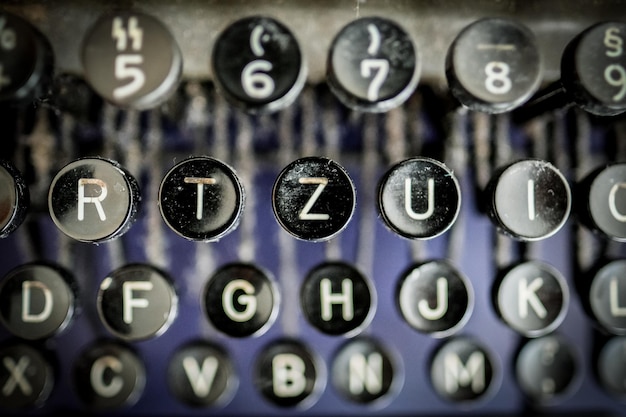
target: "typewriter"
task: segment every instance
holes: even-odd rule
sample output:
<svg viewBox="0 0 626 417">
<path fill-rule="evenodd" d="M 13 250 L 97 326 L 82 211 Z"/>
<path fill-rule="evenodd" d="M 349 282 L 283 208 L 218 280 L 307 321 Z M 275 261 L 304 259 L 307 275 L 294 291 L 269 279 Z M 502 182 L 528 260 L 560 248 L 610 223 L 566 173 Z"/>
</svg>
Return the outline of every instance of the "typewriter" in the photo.
<svg viewBox="0 0 626 417">
<path fill-rule="evenodd" d="M 626 415 L 626 42 L 626 2 L 621 0 L 319 1 L 84 1 L 4 0 L 0 6 L 0 415 Z"/>
</svg>

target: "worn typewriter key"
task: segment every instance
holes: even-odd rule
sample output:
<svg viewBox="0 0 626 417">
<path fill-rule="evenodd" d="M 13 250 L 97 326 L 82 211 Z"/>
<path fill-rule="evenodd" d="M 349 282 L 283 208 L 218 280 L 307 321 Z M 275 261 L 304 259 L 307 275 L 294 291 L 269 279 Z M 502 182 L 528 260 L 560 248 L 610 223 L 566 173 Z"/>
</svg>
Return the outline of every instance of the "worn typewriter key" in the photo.
<svg viewBox="0 0 626 417">
<path fill-rule="evenodd" d="M 392 167 L 380 181 L 378 195 L 378 209 L 385 224 L 393 231 L 401 236 L 411 239 L 429 239 L 439 236 L 449 229 L 455 221 L 460 210 L 461 200 L 460 186 L 452 171 L 441 162 L 428 158 L 419 157 L 406 160 Z"/>
<path fill-rule="evenodd" d="M 98 313 L 103 323 L 108 330 L 117 337 L 131 341 L 142 340 L 159 336 L 167 330 L 177 315 L 178 307 L 178 298 L 170 278 L 161 271 L 149 265 L 139 264 L 129 264 L 114 271 L 101 282 L 96 301 Z"/>
<path fill-rule="evenodd" d="M 4 238 L 10 235 L 23 221 L 26 216 L 30 203 L 30 198 L 29 189 L 24 180 L 20 172 L 8 161 L 4 160 L 0 160 L 0 238 Z"/>
<path fill-rule="evenodd" d="M 420 61 L 417 50 L 410 37 L 401 27 L 394 22 L 380 17 L 366 17 L 354 21 L 343 28 L 334 39 L 327 60 L 327 81 L 331 90 L 342 103 L 355 110 L 373 112 L 383 112 L 400 105 L 412 94 L 418 83 L 420 72 Z"/>
<path fill-rule="evenodd" d="M 167 379 L 170 390 L 178 400 L 186 404 L 196 407 L 216 406 L 223 405 L 231 398 L 238 384 L 234 368 L 228 355 L 222 349 L 203 341 L 195 341 L 178 348 L 169 362 Z"/>
<path fill-rule="evenodd" d="M 345 228 L 352 217 L 356 203 L 356 194 L 353 182 L 343 167 L 328 158 L 320 157 L 306 157 L 293 162 L 280 173 L 274 184 L 272 195 L 273 210 L 278 223 L 288 232 L 299 239 L 310 241 L 323 241 L 331 239 Z"/>
<path fill-rule="evenodd" d="M 176 42 L 166 27 L 158 20 L 148 15 L 134 11 L 121 11 L 114 14 L 104 16 L 97 21 L 85 38 L 82 47 L 82 60 L 85 78 L 95 91 L 106 100 L 121 107 L 144 109 L 154 107 L 168 98 L 178 85 L 182 67 L 182 55 Z"/>
<path fill-rule="evenodd" d="M 31 409 L 42 406 L 48 398 L 53 388 L 55 380 L 52 363 L 43 352 L 34 347 L 21 342 L 14 342 L 0 346 L 0 403 L 0 408 L 9 409 Z"/>
<path fill-rule="evenodd" d="M 244 189 L 233 169 L 220 161 L 209 157 L 194 157 L 183 161 L 172 168 L 165 176 L 161 184 L 159 192 L 159 205 L 162 217 L 170 228 L 183 237 L 190 240 L 203 241 L 216 241 L 230 232 L 238 225 L 244 206 Z"/>
<path fill-rule="evenodd" d="M 14 335 L 24 339 L 32 340 L 45 338 L 62 332 L 70 322 L 76 310 L 76 288 L 71 273 L 56 265 L 34 263 L 17 267 L 4 276 L 0 284 L 0 322 Z"/>
<path fill-rule="evenodd" d="M 436 351 L 431 361 L 430 376 L 432 385 L 439 396 L 446 400 L 456 403 L 471 403 L 483 399 L 495 390 L 497 378 L 497 368 L 491 353 L 479 343 L 467 337 L 457 337 L 446 341 Z"/>
<path fill-rule="evenodd" d="M 100 158 L 83 158 L 70 163 L 60 170 L 55 176 L 49 189 L 48 206 L 53 221 L 60 230 L 71 238 L 84 242 L 98 243 L 114 239 L 124 234 L 136 219 L 140 199 L 139 186 L 134 177 L 114 161 Z"/>
<path fill-rule="evenodd" d="M 304 406 L 314 401 L 317 393 L 323 386 L 324 371 L 321 367 L 321 363 L 306 346 L 297 341 L 288 339 L 281 339 L 265 347 L 259 355 L 256 362 L 254 380 L 257 388 L 264 397 L 276 405 L 284 407 Z"/>
<path fill-rule="evenodd" d="M 544 337 L 528 341 L 523 346 L 517 356 L 515 367 L 517 381 L 521 389 L 528 398 L 535 402 L 542 403 L 552 403 L 570 393 L 576 386 L 579 365 L 577 357 L 572 347 L 561 337 L 554 335 Z"/>
<path fill-rule="evenodd" d="M 404 274 L 399 282 L 397 300 L 399 309 L 406 322 L 417 330 L 429 334 L 434 337 L 447 337 L 462 328 L 469 318 L 472 312 L 474 304 L 474 297 L 472 285 L 458 270 L 444 260 L 436 260 L 413 266 Z"/>
<path fill-rule="evenodd" d="M 221 331 L 233 337 L 240 337 L 257 336 L 263 333 L 272 323 L 276 317 L 278 311 L 279 297 L 275 284 L 268 271 L 263 270 L 253 265 L 245 264 L 229 264 L 219 269 L 208 281 L 203 293 L 203 304 L 205 313 L 212 324 Z"/>
<path fill-rule="evenodd" d="M 626 260 L 614 260 L 602 266 L 592 277 L 588 293 L 590 310 L 595 320 L 607 331 L 612 334 L 622 335 L 626 335 Z"/>
<path fill-rule="evenodd" d="M 138 355 L 128 347 L 113 341 L 103 340 L 97 340 L 83 351 L 74 363 L 73 376 L 74 390 L 85 405 L 94 410 L 108 410 L 130 406 L 136 402 L 144 391 L 146 376 L 145 367 Z"/>
<path fill-rule="evenodd" d="M 333 360 L 331 377 L 334 386 L 342 396 L 355 403 L 370 404 L 389 396 L 394 385 L 399 386 L 401 375 L 395 368 L 394 358 L 382 344 L 372 338 L 357 338 L 349 341 L 342 345 Z M 368 373 L 363 373 L 366 368 Z"/>
<path fill-rule="evenodd" d="M 567 284 L 561 274 L 553 267 L 545 263 L 537 261 L 529 261 L 510 268 L 496 284 L 495 297 L 496 309 L 503 321 L 512 328 L 526 337 L 539 337 L 551 332 L 561 324 L 567 312 L 569 301 L 569 292 Z"/>
<path fill-rule="evenodd" d="M 300 297 L 302 308 L 305 316 L 311 324 L 323 332 L 332 335 L 352 335 L 364 328 L 374 312 L 374 306 L 376 305 L 375 292 L 365 277 L 357 270 L 348 264 L 329 262 L 315 267 L 307 276 L 301 288 Z"/>
<path fill-rule="evenodd" d="M 593 171 L 582 180 L 577 190 L 580 197 L 576 205 L 580 219 L 586 226 L 604 236 L 617 241 L 626 241 L 626 163 L 614 163 L 599 168 Z"/>
<path fill-rule="evenodd" d="M 41 98 L 46 92 L 46 88 L 50 81 L 53 69 L 53 58 L 52 49 L 46 38 L 32 25 L 21 18 L 12 14 L 0 12 L 0 102 L 27 103 L 34 99 Z"/>
<path fill-rule="evenodd" d="M 568 219 L 571 207 L 571 193 L 569 185 L 562 173 L 548 161 L 529 159 L 515 162 L 497 170 L 486 189 L 486 201 L 488 213 L 491 219 L 501 232 L 521 241 L 534 241 L 547 238 L 558 232 Z"/>
<path fill-rule="evenodd" d="M 500 113 L 512 110 L 529 99 L 539 86 L 542 74 L 542 65 L 538 47 L 533 33 L 526 27 L 514 21 L 496 18 L 479 20 L 465 28 L 457 37 L 448 51 L 446 62 L 446 74 L 451 93 L 465 106 L 472 110 L 490 113 Z"/>
<path fill-rule="evenodd" d="M 212 57 L 213 71 L 218 88 L 230 102 L 250 112 L 269 112 L 276 111 L 291 104 L 303 87 L 306 76 L 306 66 L 297 41 L 289 29 L 273 18 L 257 16 L 243 19 L 231 24 L 218 38 L 215 43 Z"/>
<path fill-rule="evenodd" d="M 624 398 L 626 394 L 626 337 L 621 336 L 610 338 L 601 348 L 597 359 L 596 368 L 596 373 L 599 380 L 605 390 L 619 398 Z"/>
</svg>

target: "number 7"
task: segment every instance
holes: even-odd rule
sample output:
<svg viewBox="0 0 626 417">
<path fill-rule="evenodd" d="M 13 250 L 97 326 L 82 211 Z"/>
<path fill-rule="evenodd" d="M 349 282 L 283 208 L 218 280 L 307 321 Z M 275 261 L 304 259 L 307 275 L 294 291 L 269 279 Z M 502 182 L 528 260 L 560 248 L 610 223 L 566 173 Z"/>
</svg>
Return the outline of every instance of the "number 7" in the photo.
<svg viewBox="0 0 626 417">
<path fill-rule="evenodd" d="M 373 101 L 378 101 L 380 89 L 386 79 L 389 72 L 389 62 L 384 59 L 368 59 L 361 60 L 361 76 L 368 78 L 372 75 L 372 70 L 377 70 L 376 74 L 374 75 L 368 88 L 367 95 L 368 100 Z"/>
</svg>

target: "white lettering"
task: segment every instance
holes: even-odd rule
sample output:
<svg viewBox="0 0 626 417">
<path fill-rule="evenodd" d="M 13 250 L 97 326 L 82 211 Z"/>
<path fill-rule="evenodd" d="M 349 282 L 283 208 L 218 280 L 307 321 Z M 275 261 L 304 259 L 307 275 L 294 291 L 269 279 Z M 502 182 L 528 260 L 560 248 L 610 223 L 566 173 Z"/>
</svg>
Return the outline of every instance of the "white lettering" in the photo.
<svg viewBox="0 0 626 417">
<path fill-rule="evenodd" d="M 22 322 L 42 322 L 49 318 L 51 314 L 53 306 L 53 298 L 51 290 L 46 285 L 39 281 L 24 281 L 22 285 Z M 44 305 L 42 309 L 39 313 L 35 313 L 31 312 L 31 288 L 36 288 L 42 291 L 44 298 Z"/>
<path fill-rule="evenodd" d="M 346 279 L 342 280 L 342 292 L 338 293 L 332 293 L 332 284 L 330 279 L 325 278 L 320 281 L 320 291 L 321 313 L 322 319 L 325 321 L 329 321 L 333 318 L 332 307 L 333 304 L 342 304 L 342 316 L 345 321 L 349 321 L 353 319 L 354 315 L 353 294 L 352 280 Z"/>
<path fill-rule="evenodd" d="M 533 280 L 529 285 L 527 280 L 525 278 L 521 280 L 518 285 L 518 300 L 519 314 L 521 318 L 526 318 L 528 315 L 528 306 L 530 305 L 539 318 L 545 318 L 547 315 L 547 310 L 538 297 L 536 292 L 543 286 L 543 279 L 539 277 Z"/>
<path fill-rule="evenodd" d="M 197 397 L 204 397 L 209 394 L 218 368 L 219 362 L 216 357 L 210 356 L 205 358 L 200 369 L 198 362 L 192 357 L 187 356 L 183 359 L 182 364 L 189 381 L 191 387 Z"/>
<path fill-rule="evenodd" d="M 105 381 L 105 373 L 107 369 L 109 369 L 118 374 L 122 372 L 123 366 L 119 359 L 113 356 L 104 356 L 94 361 L 90 374 L 90 382 L 95 393 L 102 397 L 109 398 L 115 396 L 122 390 L 124 383 L 122 378 L 118 375 L 110 378 L 108 384 Z"/>
<path fill-rule="evenodd" d="M 479 351 L 475 351 L 469 356 L 466 367 L 461 361 L 458 355 L 454 354 L 447 354 L 444 360 L 445 373 L 444 375 L 446 391 L 450 393 L 455 393 L 462 386 L 469 386 L 471 383 L 471 389 L 476 395 L 485 391 L 485 358 L 483 353 Z"/>
<path fill-rule="evenodd" d="M 435 182 L 433 178 L 429 178 L 427 182 L 428 190 L 428 201 L 427 210 L 422 213 L 417 213 L 413 210 L 412 205 L 412 180 L 409 178 L 405 178 L 405 209 L 410 218 L 414 220 L 425 220 L 432 216 L 434 212 L 434 195 Z"/>
<path fill-rule="evenodd" d="M 439 277 L 436 282 L 437 288 L 437 304 L 435 308 L 431 308 L 427 300 L 425 299 L 420 300 L 418 304 L 418 310 L 423 317 L 428 320 L 437 320 L 443 317 L 443 316 L 448 310 L 448 283 L 447 279 L 443 277 Z"/>
<path fill-rule="evenodd" d="M 133 298 L 133 291 L 151 291 L 153 288 L 153 283 L 146 281 L 128 281 L 123 283 L 123 321 L 128 324 L 132 323 L 133 319 L 133 308 L 146 308 L 150 305 L 148 299 L 138 298 Z"/>
<path fill-rule="evenodd" d="M 197 196 L 196 217 L 199 221 L 203 218 L 204 186 L 207 185 L 213 185 L 218 182 L 213 178 L 187 177 L 184 178 L 184 183 L 191 184 L 197 184 Z"/>
<path fill-rule="evenodd" d="M 255 289 L 251 283 L 242 279 L 237 279 L 228 283 L 224 289 L 222 296 L 222 302 L 225 313 L 233 320 L 239 322 L 244 322 L 250 320 L 256 312 L 257 308 L 257 300 L 254 295 Z M 235 307 L 233 303 L 235 299 L 235 293 L 238 291 L 242 291 L 245 293 L 236 298 L 237 302 L 245 307 L 243 311 L 238 311 Z"/>
<path fill-rule="evenodd" d="M 311 197 L 307 202 L 302 210 L 299 215 L 300 220 L 320 220 L 324 221 L 329 219 L 331 215 L 324 213 L 310 213 L 312 208 L 322 193 L 324 189 L 328 184 L 328 179 L 324 177 L 306 177 L 299 179 L 299 183 L 302 184 L 318 185 Z"/>
<path fill-rule="evenodd" d="M 294 397 L 303 393 L 306 388 L 306 381 L 305 374 L 306 366 L 302 358 L 294 354 L 285 353 L 276 355 L 272 361 L 273 385 L 274 394 L 278 397 Z"/>
<path fill-rule="evenodd" d="M 383 388 L 382 380 L 383 378 L 383 359 L 381 354 L 377 352 L 369 353 L 367 358 L 362 354 L 358 353 L 350 357 L 349 366 L 349 390 L 354 395 L 359 395 L 365 390 L 372 394 L 376 394 L 381 392 Z"/>
<path fill-rule="evenodd" d="M 32 392 L 32 388 L 25 376 L 25 373 L 30 363 L 29 357 L 25 356 L 20 357 L 17 363 L 9 356 L 3 358 L 3 363 L 6 369 L 9 371 L 10 375 L 2 389 L 2 394 L 6 396 L 10 396 L 18 386 L 24 395 L 31 395 Z"/>
<path fill-rule="evenodd" d="M 626 306 L 619 306 L 619 296 L 618 279 L 617 277 L 613 277 L 610 282 L 609 286 L 610 302 L 610 306 L 611 314 L 615 317 L 622 317 L 626 316 Z"/>
<path fill-rule="evenodd" d="M 617 221 L 622 222 L 626 222 L 626 214 L 621 213 L 617 208 L 616 199 L 617 192 L 621 189 L 626 189 L 626 183 L 622 182 L 621 183 L 617 183 L 612 186 L 609 193 L 609 209 L 611 214 Z"/>
<path fill-rule="evenodd" d="M 78 221 L 84 221 L 84 205 L 87 203 L 91 203 L 95 205 L 98 214 L 101 221 L 106 221 L 106 216 L 101 203 L 106 197 L 108 192 L 107 189 L 107 185 L 103 180 L 92 178 L 80 178 L 78 181 L 78 200 L 77 215 Z M 85 191 L 84 189 L 86 184 L 97 185 L 100 189 L 100 195 L 96 197 L 85 197 Z"/>
</svg>

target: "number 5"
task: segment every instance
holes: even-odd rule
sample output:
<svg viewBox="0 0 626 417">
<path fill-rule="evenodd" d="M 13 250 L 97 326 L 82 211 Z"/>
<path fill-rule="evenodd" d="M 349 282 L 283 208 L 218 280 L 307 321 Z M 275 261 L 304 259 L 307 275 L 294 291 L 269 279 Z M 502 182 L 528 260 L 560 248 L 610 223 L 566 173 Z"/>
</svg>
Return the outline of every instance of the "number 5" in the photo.
<svg viewBox="0 0 626 417">
<path fill-rule="evenodd" d="M 115 70 L 114 74 L 116 79 L 121 80 L 130 78 L 132 80 L 125 85 L 115 88 L 113 92 L 113 97 L 116 99 L 124 99 L 139 91 L 145 82 L 145 75 L 142 69 L 132 66 L 135 65 L 139 65 L 143 63 L 143 56 L 136 54 L 119 54 L 115 60 Z"/>
</svg>

